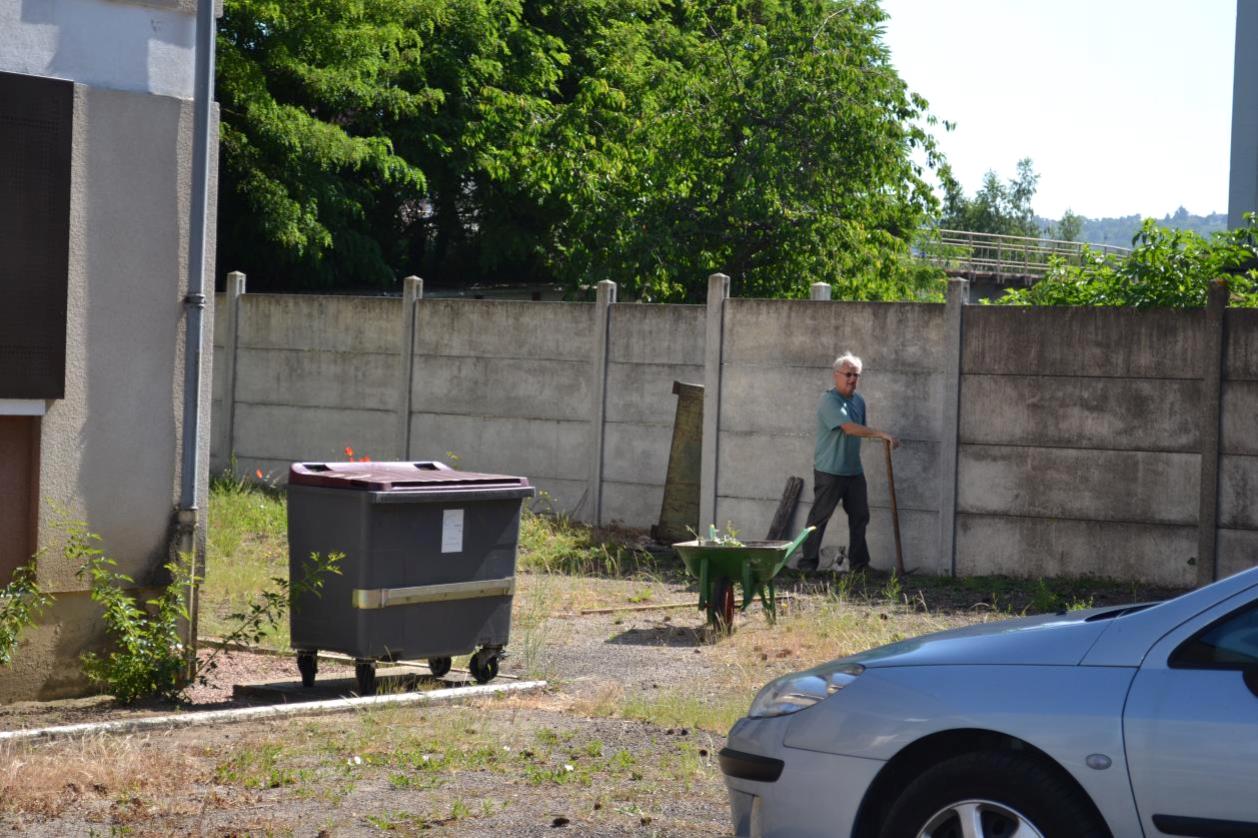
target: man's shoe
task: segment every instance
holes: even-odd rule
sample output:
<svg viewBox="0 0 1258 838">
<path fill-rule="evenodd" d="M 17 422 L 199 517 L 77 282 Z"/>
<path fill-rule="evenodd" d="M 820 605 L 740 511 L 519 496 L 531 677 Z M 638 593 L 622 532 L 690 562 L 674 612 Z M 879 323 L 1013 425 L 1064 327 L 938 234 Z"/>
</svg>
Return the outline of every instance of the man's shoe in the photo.
<svg viewBox="0 0 1258 838">
<path fill-rule="evenodd" d="M 797 571 L 804 573 L 810 573 L 818 571 L 818 559 L 801 559 L 797 565 Z"/>
</svg>

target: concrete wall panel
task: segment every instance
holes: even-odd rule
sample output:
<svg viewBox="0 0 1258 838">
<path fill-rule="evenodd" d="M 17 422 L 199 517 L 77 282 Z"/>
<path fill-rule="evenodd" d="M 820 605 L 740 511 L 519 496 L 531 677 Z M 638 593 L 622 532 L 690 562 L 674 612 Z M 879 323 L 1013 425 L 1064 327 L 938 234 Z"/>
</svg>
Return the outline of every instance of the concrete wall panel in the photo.
<svg viewBox="0 0 1258 838">
<path fill-rule="evenodd" d="M 968 374 L 1041 375 L 1154 378 L 1201 378 L 1203 367 L 1203 316 L 1201 312 L 1099 308 L 972 306 L 964 308 L 962 369 Z M 1165 354 L 1173 346 L 1178 361 L 1168 365 Z"/>
<path fill-rule="evenodd" d="M 1247 530 L 1219 529 L 1218 534 L 1218 576 L 1222 578 L 1258 565 L 1258 531 Z"/>
<path fill-rule="evenodd" d="M 418 356 L 414 363 L 412 412 L 462 414 L 468 416 L 517 417 L 539 419 L 584 419 L 589 415 L 590 385 L 589 362 L 521 358 Z"/>
<path fill-rule="evenodd" d="M 276 460 L 287 463 L 298 461 L 340 461 L 346 459 L 344 448 L 351 447 L 357 456 L 368 456 L 374 459 L 391 458 L 396 430 L 395 414 L 389 411 L 267 405 L 237 402 L 235 445 L 238 459 Z"/>
<path fill-rule="evenodd" d="M 663 485 L 646 485 L 635 483 L 623 483 L 609 480 L 604 482 L 603 493 L 603 518 L 605 522 L 612 522 L 632 527 L 647 528 L 658 522 L 663 500 Z"/>
<path fill-rule="evenodd" d="M 216 352 L 224 347 L 227 335 L 228 319 L 225 314 L 225 308 L 228 296 L 220 291 L 213 295 L 213 308 L 216 313 L 213 332 L 213 342 Z"/>
<path fill-rule="evenodd" d="M 1092 576 L 1137 580 L 1153 584 L 1190 587 L 1196 584 L 1195 558 L 1197 553 L 1197 528 L 1056 519 L 1003 517 L 960 514 L 957 522 L 957 571 L 959 575 L 1006 574 L 1019 577 Z"/>
<path fill-rule="evenodd" d="M 1105 449 L 1198 452 L 1200 443 L 1197 411 L 1190 409 L 1200 401 L 1201 381 L 1181 380 L 1127 380 L 998 375 L 966 375 L 962 377 L 960 434 L 963 443 L 1054 446 Z"/>
<path fill-rule="evenodd" d="M 545 478 L 584 481 L 588 470 L 589 422 L 510 418 L 476 418 L 447 414 L 415 413 L 411 420 L 411 455 L 416 460 L 434 459 L 448 461 L 446 452 L 452 452 L 460 457 L 456 467 L 473 471 L 519 475 L 538 480 Z"/>
<path fill-rule="evenodd" d="M 245 294 L 240 301 L 239 339 L 241 347 L 339 352 L 398 354 L 401 340 L 401 313 L 397 299 L 337 296 Z"/>
<path fill-rule="evenodd" d="M 538 490 L 538 497 L 531 501 L 533 509 L 563 514 L 575 515 L 584 505 L 588 485 L 586 481 L 548 477 L 530 478 L 530 482 Z"/>
<path fill-rule="evenodd" d="M 1199 456 L 1190 454 L 962 445 L 959 452 L 958 475 L 958 511 L 1040 517 L 1195 525 L 1198 511 Z"/>
<path fill-rule="evenodd" d="M 724 363 L 819 368 L 828 366 L 839 353 L 849 350 L 861 358 L 869 372 L 894 369 L 900 372 L 941 370 L 944 306 L 935 304 L 829 303 L 801 300 L 796 301 L 731 299 L 726 303 Z"/>
<path fill-rule="evenodd" d="M 609 363 L 606 396 L 607 421 L 632 422 L 655 425 L 666 425 L 671 430 L 676 413 L 677 399 L 672 390 L 674 380 L 703 386 L 704 372 L 702 366 L 684 365 Z"/>
<path fill-rule="evenodd" d="M 1258 381 L 1258 309 L 1232 309 L 1225 311 L 1225 343 L 1224 372 L 1225 378 L 1234 381 Z"/>
<path fill-rule="evenodd" d="M 236 397 L 240 402 L 286 405 L 296 407 L 313 407 L 382 410 L 397 410 L 399 355 L 289 350 L 240 348 L 237 367 Z"/>
<path fill-rule="evenodd" d="M 1237 454 L 1258 455 L 1258 381 L 1244 381 L 1232 380 L 1223 383 L 1222 394 L 1220 451 L 1224 453 Z"/>
<path fill-rule="evenodd" d="M 619 423 L 607 423 L 605 427 L 604 473 L 605 480 L 662 487 L 666 479 L 672 432 L 670 428 Z"/>
<path fill-rule="evenodd" d="M 767 534 L 777 505 L 776 501 L 718 496 L 716 503 L 716 520 L 712 522 L 700 520 L 700 530 L 705 533 L 709 524 L 715 524 L 720 530 L 730 525 L 737 532 L 739 538 L 750 539 L 761 539 Z M 804 519 L 802 511 L 797 511 L 794 532 L 802 528 Z"/>
<path fill-rule="evenodd" d="M 816 410 L 821 394 L 834 386 L 830 366 L 814 368 L 726 365 L 723 372 L 721 419 L 722 431 L 786 434 L 801 433 L 813 438 Z M 904 438 L 934 440 L 939 439 L 942 423 L 942 377 L 934 374 L 879 370 L 862 377 L 859 392 L 866 399 L 869 424 Z"/>
<path fill-rule="evenodd" d="M 1220 458 L 1219 471 L 1219 487 L 1218 522 L 1221 527 L 1258 530 L 1258 456 L 1225 455 Z"/>
<path fill-rule="evenodd" d="M 593 344 L 593 304 L 513 301 L 425 300 L 419 307 L 416 346 L 417 355 L 461 356 L 563 360 L 589 362 Z"/>
<path fill-rule="evenodd" d="M 706 307 L 692 305 L 616 304 L 610 308 L 609 342 L 609 359 L 613 362 L 647 364 L 692 365 L 701 370 L 704 356 L 704 344 Z"/>
</svg>

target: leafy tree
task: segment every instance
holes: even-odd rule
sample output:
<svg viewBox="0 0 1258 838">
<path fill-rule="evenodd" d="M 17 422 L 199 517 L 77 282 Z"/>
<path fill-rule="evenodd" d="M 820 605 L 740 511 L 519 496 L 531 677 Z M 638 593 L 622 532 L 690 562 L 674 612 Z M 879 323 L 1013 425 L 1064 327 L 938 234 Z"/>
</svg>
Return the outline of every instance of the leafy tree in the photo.
<svg viewBox="0 0 1258 838">
<path fill-rule="evenodd" d="M 1061 219 L 1050 227 L 1050 233 L 1051 237 L 1060 241 L 1077 242 L 1083 230 L 1084 218 L 1068 208 L 1064 213 Z"/>
<path fill-rule="evenodd" d="M 1041 232 L 1031 205 L 1039 179 L 1029 158 L 1018 161 L 1016 177 L 1003 184 L 996 173 L 990 170 L 985 174 L 982 185 L 973 198 L 967 198 L 960 186 L 946 167 L 941 177 L 945 194 L 943 213 L 939 223 L 941 228 L 996 234 L 1032 237 L 1038 238 Z"/>
<path fill-rule="evenodd" d="M 583 82 L 569 109 L 611 127 L 585 154 L 562 161 L 557 171 L 560 199 L 571 209 L 557 227 L 555 271 L 573 284 L 612 277 L 631 294 L 657 300 L 700 300 L 705 276 L 716 268 L 731 275 L 736 295 L 803 296 L 811 281 L 831 281 L 840 297 L 886 299 L 939 291 L 940 272 L 910 265 L 907 245 L 936 201 L 910 156 L 914 148 L 924 148 L 929 166 L 939 163 L 933 140 L 917 121 L 929 121 L 924 100 L 909 93 L 891 66 L 878 29 L 884 16 L 876 3 L 820 0 L 740 2 L 712 2 L 665 5 L 672 13 L 607 26 L 605 38 L 616 46 Z"/>
<path fill-rule="evenodd" d="M 1084 245 L 1082 263 L 1075 265 L 1056 260 L 1045 278 L 1026 289 L 1009 289 L 997 302 L 1001 304 L 1193 308 L 1204 306 L 1210 281 L 1222 277 L 1228 278 L 1232 306 L 1258 307 L 1258 221 L 1251 212 L 1244 227 L 1213 234 L 1207 239 L 1192 231 L 1159 227 L 1153 219 L 1146 219 L 1134 240 L 1132 253 L 1124 259 L 1104 256 Z"/>
<path fill-rule="evenodd" d="M 701 0 L 421 0 L 226 0 L 219 45 L 219 95 L 223 113 L 219 265 L 251 271 L 261 288 L 383 286 L 414 270 L 438 285 L 486 279 L 557 279 L 575 287 L 610 277 L 629 295 L 661 300 L 698 299 L 713 269 L 732 274 L 737 294 L 802 295 L 813 280 L 832 280 L 843 297 L 883 298 L 938 293 L 940 274 L 909 260 L 909 241 L 937 203 L 910 154 L 922 147 L 928 167 L 939 165 L 924 101 L 909 93 L 891 66 L 878 29 L 884 17 L 875 0 Z"/>
<path fill-rule="evenodd" d="M 219 265 L 253 271 L 264 289 L 282 282 L 294 287 L 389 285 L 400 270 L 422 269 L 446 258 L 485 218 L 476 186 L 486 180 L 507 181 L 527 157 L 522 147 L 538 135 L 530 126 L 549 115 L 546 98 L 565 59 L 559 43 L 521 26 L 520 3 L 491 0 L 289 0 L 226 0 L 219 32 L 218 96 L 222 107 L 222 173 Z M 511 249 L 510 237 L 491 236 L 465 244 Z"/>
</svg>

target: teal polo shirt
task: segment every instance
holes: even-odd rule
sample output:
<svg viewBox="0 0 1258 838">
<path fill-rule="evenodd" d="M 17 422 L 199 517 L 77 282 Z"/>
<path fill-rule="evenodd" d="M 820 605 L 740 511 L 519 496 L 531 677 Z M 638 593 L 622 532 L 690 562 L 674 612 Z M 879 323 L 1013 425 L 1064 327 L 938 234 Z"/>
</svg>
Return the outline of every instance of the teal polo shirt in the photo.
<svg viewBox="0 0 1258 838">
<path fill-rule="evenodd" d="M 817 410 L 817 424 L 814 468 L 818 471 L 841 476 L 853 476 L 863 474 L 860 457 L 861 438 L 844 433 L 840 426 L 849 422 L 866 425 L 866 404 L 860 394 L 854 393 L 850 399 L 843 397 L 834 387 L 822 394 Z"/>
</svg>

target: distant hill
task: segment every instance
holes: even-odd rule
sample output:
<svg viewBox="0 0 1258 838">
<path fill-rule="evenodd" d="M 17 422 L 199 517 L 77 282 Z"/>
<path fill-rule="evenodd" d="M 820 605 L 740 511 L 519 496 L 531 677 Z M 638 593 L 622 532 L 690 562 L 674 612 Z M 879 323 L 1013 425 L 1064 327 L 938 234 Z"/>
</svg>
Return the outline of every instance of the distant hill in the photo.
<svg viewBox="0 0 1258 838">
<path fill-rule="evenodd" d="M 1085 242 L 1130 247 L 1134 236 L 1139 229 L 1144 217 L 1139 214 L 1114 218 L 1083 218 L 1082 231 L 1078 239 Z M 1157 220 L 1160 225 L 1180 229 L 1187 229 L 1208 237 L 1211 233 L 1227 229 L 1227 213 L 1213 213 L 1204 216 L 1191 214 L 1182 206 L 1173 213 Z M 1037 221 L 1044 230 L 1051 230 L 1057 224 L 1054 220 L 1037 217 Z"/>
</svg>

